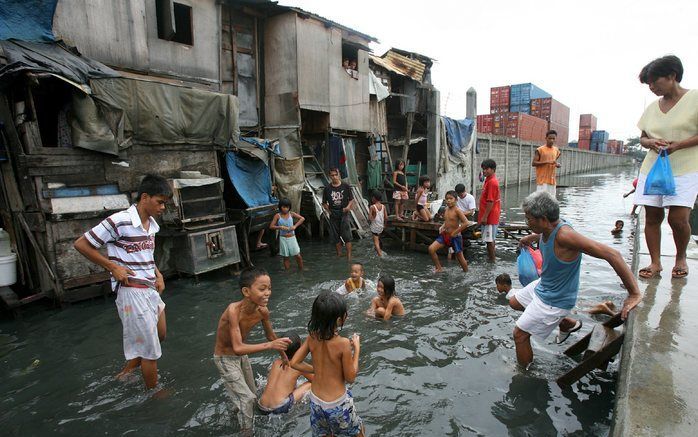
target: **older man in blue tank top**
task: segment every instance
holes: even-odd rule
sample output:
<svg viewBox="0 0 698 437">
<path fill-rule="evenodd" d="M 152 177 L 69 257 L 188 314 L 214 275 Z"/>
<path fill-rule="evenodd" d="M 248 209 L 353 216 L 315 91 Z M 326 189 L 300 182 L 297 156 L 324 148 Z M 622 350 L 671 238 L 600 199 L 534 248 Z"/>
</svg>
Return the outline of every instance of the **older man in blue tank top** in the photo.
<svg viewBox="0 0 698 437">
<path fill-rule="evenodd" d="M 637 283 L 631 271 L 618 251 L 608 246 L 583 236 L 575 231 L 570 225 L 559 218 L 559 204 L 548 192 L 537 192 L 528 196 L 522 204 L 527 222 L 534 234 L 522 238 L 521 245 L 530 245 L 538 240 L 543 259 L 543 266 L 540 280 L 533 282 L 524 288 L 516 291 L 509 301 L 511 307 L 524 312 L 517 321 L 513 334 L 515 342 L 517 358 L 520 365 L 527 368 L 533 360 L 533 353 L 530 341 L 531 334 L 544 339 L 558 326 L 557 344 L 566 340 L 570 333 L 580 329 L 582 323 L 567 316 L 576 304 L 582 253 L 605 260 L 614 268 L 630 295 L 625 299 L 620 315 L 625 320 L 629 311 L 641 301 L 641 295 Z"/>
</svg>

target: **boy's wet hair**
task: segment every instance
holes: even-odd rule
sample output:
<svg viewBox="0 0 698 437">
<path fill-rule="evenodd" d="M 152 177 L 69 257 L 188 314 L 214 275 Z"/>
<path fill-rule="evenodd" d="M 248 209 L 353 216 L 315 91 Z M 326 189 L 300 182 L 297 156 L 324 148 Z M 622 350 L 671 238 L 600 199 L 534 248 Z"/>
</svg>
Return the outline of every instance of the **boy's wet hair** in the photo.
<svg viewBox="0 0 698 437">
<path fill-rule="evenodd" d="M 458 196 L 456 191 L 454 190 L 450 190 L 445 193 L 444 198 L 447 196 L 451 196 L 455 199 L 458 199 Z"/>
<path fill-rule="evenodd" d="M 495 278 L 495 283 L 500 284 L 511 286 L 512 285 L 512 281 L 510 275 L 506 273 L 502 273 Z"/>
<path fill-rule="evenodd" d="M 548 130 L 546 133 L 546 139 L 548 135 L 553 135 L 557 136 L 557 132 L 554 130 Z"/>
<path fill-rule="evenodd" d="M 246 287 L 249 289 L 259 276 L 268 276 L 268 272 L 264 269 L 259 267 L 249 267 L 240 272 L 239 283 L 240 290 Z"/>
<path fill-rule="evenodd" d="M 172 197 L 172 191 L 170 186 L 165 178 L 161 176 L 153 174 L 146 174 L 141 181 L 137 191 L 137 202 L 140 201 L 143 194 L 147 194 L 151 196 L 161 195 L 169 198 Z"/>
<path fill-rule="evenodd" d="M 388 275 L 384 275 L 379 278 L 379 282 L 383 284 L 384 291 L 386 299 L 389 299 L 395 295 L 395 282 L 394 278 Z"/>
<path fill-rule="evenodd" d="M 465 192 L 465 188 L 464 184 L 460 183 L 456 185 L 454 189 L 456 193 L 460 194 Z"/>
<path fill-rule="evenodd" d="M 482 169 L 491 169 L 496 170 L 496 163 L 493 159 L 489 159 L 489 158 L 482 161 L 481 166 Z"/>
<path fill-rule="evenodd" d="M 683 66 L 681 60 L 672 54 L 656 59 L 647 64 L 641 71 L 639 75 L 640 83 L 649 84 L 657 79 L 661 77 L 668 77 L 673 73 L 677 82 L 681 82 L 683 74 Z"/>
<path fill-rule="evenodd" d="M 298 349 L 301 347 L 302 341 L 298 334 L 294 333 L 291 333 L 286 336 L 292 341 L 287 348 L 285 352 L 288 359 L 290 360 Z"/>
<path fill-rule="evenodd" d="M 381 201 L 382 199 L 382 194 L 381 192 L 377 190 L 373 190 L 371 195 L 373 200 Z"/>
<path fill-rule="evenodd" d="M 352 262 L 350 266 L 350 270 L 355 265 L 360 267 L 362 271 L 365 271 L 363 264 L 360 262 Z"/>
<path fill-rule="evenodd" d="M 333 291 L 324 291 L 319 294 L 314 301 L 312 307 L 310 320 L 308 324 L 308 331 L 311 336 L 318 340 L 329 340 L 334 337 L 338 327 L 338 320 L 346 317 L 347 313 L 347 305 L 345 299 Z"/>
<path fill-rule="evenodd" d="M 291 201 L 287 198 L 281 198 L 278 204 L 279 211 L 283 207 L 288 207 L 290 211 L 291 207 Z"/>
<path fill-rule="evenodd" d="M 619 226 L 624 227 L 624 221 L 622 220 L 616 220 L 615 224 L 616 226 L 621 225 Z"/>
</svg>

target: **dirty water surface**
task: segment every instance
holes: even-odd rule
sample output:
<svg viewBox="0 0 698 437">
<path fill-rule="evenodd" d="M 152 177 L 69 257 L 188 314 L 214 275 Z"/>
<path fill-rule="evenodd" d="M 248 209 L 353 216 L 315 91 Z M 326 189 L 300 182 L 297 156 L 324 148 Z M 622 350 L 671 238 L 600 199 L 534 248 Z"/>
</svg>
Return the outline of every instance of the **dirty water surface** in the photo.
<svg viewBox="0 0 698 437">
<path fill-rule="evenodd" d="M 610 427 L 617 375 L 617 363 L 585 377 L 568 389 L 559 389 L 554 379 L 576 364 L 562 353 L 567 345 L 555 345 L 552 338 L 534 341 L 535 364 L 526 372 L 517 367 L 511 334 L 518 315 L 494 289 L 494 276 L 508 271 L 516 282 L 515 245 L 510 241 L 499 244 L 497 264 L 486 263 L 485 248 L 476 242 L 466 249 L 471 271 L 464 275 L 455 261 L 446 264 L 446 273 L 436 275 L 428 255 L 386 246 L 388 255 L 378 260 L 368 239 L 355 244 L 355 259 L 365 264 L 367 278 L 375 281 L 382 272 L 393 276 L 408 314 L 385 323 L 364 315 L 375 292 L 370 290 L 348 298 L 349 317 L 341 335 L 361 334 L 360 372 L 352 388 L 357 409 L 369 435 L 606 435 Z M 21 320 L 2 319 L 0 326 L 0 425 L 4 435 L 60 435 L 69 436 L 168 435 L 215 436 L 238 435 L 238 423 L 229 413 L 227 395 L 211 359 L 218 317 L 229 302 L 239 299 L 237 280 L 224 271 L 200 277 L 168 281 L 165 295 L 168 331 L 159 365 L 162 391 L 156 396 L 143 390 L 140 376 L 122 383 L 113 378 L 122 366 L 121 326 L 112 297 L 72 305 L 64 310 L 28 309 Z M 630 264 L 632 247 L 631 198 L 621 198 L 630 188 L 636 169 L 620 168 L 588 175 L 562 177 L 558 193 L 562 215 L 578 230 L 619 250 Z M 274 291 L 270 303 L 273 324 L 279 336 L 294 332 L 305 335 L 313 299 L 320 291 L 336 289 L 349 272 L 346 260 L 333 258 L 331 245 L 300 240 L 307 271 L 284 273 L 279 260 L 259 251 L 253 261 L 269 270 Z M 582 264 L 581 285 L 576 316 L 584 320 L 584 328 L 569 340 L 570 344 L 588 332 L 595 320 L 582 310 L 598 301 L 610 299 L 620 306 L 625 293 L 611 267 L 601 260 L 585 257 Z M 308 435 L 310 431 L 307 400 L 284 416 L 256 417 L 256 436 Z M 523 222 L 520 200 L 536 187 L 528 184 L 504 190 L 505 220 Z M 269 352 L 250 356 L 260 393 L 265 381 L 267 369 L 276 356 Z M 617 218 L 627 222 L 622 237 L 609 234 Z M 261 328 L 254 329 L 249 342 L 264 341 Z"/>
</svg>

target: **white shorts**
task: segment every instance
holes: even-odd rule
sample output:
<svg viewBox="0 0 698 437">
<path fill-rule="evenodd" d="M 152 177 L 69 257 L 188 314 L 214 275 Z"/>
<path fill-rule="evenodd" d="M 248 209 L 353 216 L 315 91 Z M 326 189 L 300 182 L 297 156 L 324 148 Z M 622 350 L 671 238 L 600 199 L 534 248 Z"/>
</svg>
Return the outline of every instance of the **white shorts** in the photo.
<svg viewBox="0 0 698 437">
<path fill-rule="evenodd" d="M 556 196 L 556 185 L 546 184 L 538 184 L 536 190 L 538 192 L 548 192 L 554 199 Z"/>
<path fill-rule="evenodd" d="M 289 257 L 296 256 L 300 254 L 300 249 L 295 235 L 288 237 L 280 236 L 279 240 L 280 242 L 279 254 L 283 257 Z"/>
<path fill-rule="evenodd" d="M 634 205 L 639 205 L 663 208 L 661 207 L 678 206 L 693 208 L 698 194 L 698 172 L 675 177 L 676 195 L 672 196 L 652 195 L 644 195 L 645 182 L 648 175 L 639 174 L 638 182 L 633 201 Z"/>
<path fill-rule="evenodd" d="M 540 281 L 540 278 L 535 280 L 530 283 L 525 287 L 521 289 L 512 289 L 507 293 L 506 298 L 508 300 L 512 297 L 516 297 L 517 301 L 525 308 L 529 305 L 532 299 L 533 291 L 537 285 Z"/>
<path fill-rule="evenodd" d="M 515 295 L 517 301 L 526 308 L 523 313 L 516 322 L 516 326 L 523 331 L 542 339 L 547 338 L 555 329 L 563 318 L 570 314 L 570 310 L 563 309 L 550 306 L 542 302 L 535 292 L 535 287 L 539 281 L 533 281 L 522 289 L 518 290 Z"/>
<path fill-rule="evenodd" d="M 496 235 L 498 227 L 498 225 L 481 225 L 481 233 L 482 233 L 481 237 L 483 242 L 495 242 Z"/>
<path fill-rule="evenodd" d="M 157 325 L 159 317 L 165 306 L 158 292 L 150 288 L 138 288 L 119 286 L 117 293 L 116 305 L 123 328 L 123 347 L 126 360 L 141 358 L 149 360 L 158 360 L 161 355 L 161 347 L 157 330 Z"/>
</svg>

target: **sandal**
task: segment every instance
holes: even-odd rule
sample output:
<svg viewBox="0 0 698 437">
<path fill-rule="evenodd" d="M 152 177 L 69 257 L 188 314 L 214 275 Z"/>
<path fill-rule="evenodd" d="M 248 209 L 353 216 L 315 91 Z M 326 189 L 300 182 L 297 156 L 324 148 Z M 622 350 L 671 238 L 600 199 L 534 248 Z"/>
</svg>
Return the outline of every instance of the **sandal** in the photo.
<svg viewBox="0 0 698 437">
<path fill-rule="evenodd" d="M 567 331 L 565 331 L 559 330 L 558 334 L 555 340 L 556 344 L 560 344 L 564 342 L 570 337 L 571 333 L 578 331 L 581 329 L 583 324 L 581 320 L 577 320 L 576 324 L 575 324 L 571 330 Z"/>
<path fill-rule="evenodd" d="M 674 267 L 672 270 L 672 278 L 683 278 L 687 277 L 688 273 L 688 268 L 678 267 Z"/>
<path fill-rule="evenodd" d="M 643 279 L 651 279 L 660 276 L 660 274 L 661 270 L 653 270 L 649 267 L 645 267 L 645 268 L 640 269 L 638 273 L 638 276 Z"/>
</svg>

